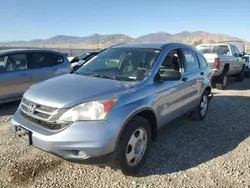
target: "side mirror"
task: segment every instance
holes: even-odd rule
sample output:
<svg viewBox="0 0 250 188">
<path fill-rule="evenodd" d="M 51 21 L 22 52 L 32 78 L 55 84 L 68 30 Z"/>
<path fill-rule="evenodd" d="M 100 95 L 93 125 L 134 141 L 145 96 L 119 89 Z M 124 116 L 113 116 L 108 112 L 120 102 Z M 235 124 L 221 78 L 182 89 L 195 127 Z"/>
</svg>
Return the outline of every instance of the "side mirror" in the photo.
<svg viewBox="0 0 250 188">
<path fill-rule="evenodd" d="M 246 52 L 242 52 L 241 54 L 240 52 L 240 57 L 242 57 L 246 55 Z"/>
<path fill-rule="evenodd" d="M 70 67 L 70 71 L 73 72 L 76 70 L 77 70 L 77 68 L 81 65 L 77 63 L 72 63 Z"/>
<path fill-rule="evenodd" d="M 159 79 L 161 79 L 163 81 L 177 81 L 181 79 L 181 73 L 179 71 L 166 69 L 160 69 L 159 73 L 159 77 L 158 75 Z"/>
<path fill-rule="evenodd" d="M 234 54 L 235 57 L 239 57 L 239 54 L 237 53 Z"/>
</svg>

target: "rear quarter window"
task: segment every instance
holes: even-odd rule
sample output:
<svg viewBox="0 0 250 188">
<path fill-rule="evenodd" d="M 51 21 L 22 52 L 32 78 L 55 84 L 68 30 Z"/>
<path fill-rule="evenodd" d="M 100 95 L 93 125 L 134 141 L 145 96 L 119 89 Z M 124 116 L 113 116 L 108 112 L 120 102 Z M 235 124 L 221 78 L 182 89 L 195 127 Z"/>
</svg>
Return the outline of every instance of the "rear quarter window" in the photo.
<svg viewBox="0 0 250 188">
<path fill-rule="evenodd" d="M 50 67 L 58 65 L 64 62 L 64 57 L 61 55 L 56 54 L 52 53 L 44 52 L 34 52 L 29 54 L 29 67 L 34 68 Z"/>
<path fill-rule="evenodd" d="M 215 53 L 219 55 L 226 55 L 230 54 L 229 46 L 227 45 L 203 45 L 196 48 L 204 54 Z"/>
<path fill-rule="evenodd" d="M 208 66 L 206 59 L 201 55 L 198 53 L 197 52 L 198 61 L 199 59 L 199 64 L 201 68 Z"/>
</svg>

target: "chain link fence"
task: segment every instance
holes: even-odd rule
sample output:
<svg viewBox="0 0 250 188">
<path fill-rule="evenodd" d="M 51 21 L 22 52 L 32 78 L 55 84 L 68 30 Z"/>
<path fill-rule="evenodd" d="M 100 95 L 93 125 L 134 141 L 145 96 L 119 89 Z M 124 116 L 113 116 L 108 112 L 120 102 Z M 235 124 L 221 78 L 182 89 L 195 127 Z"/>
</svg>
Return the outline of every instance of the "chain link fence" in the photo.
<svg viewBox="0 0 250 188">
<path fill-rule="evenodd" d="M 49 50 L 57 51 L 61 53 L 67 53 L 69 57 L 76 56 L 88 51 L 96 51 L 92 49 L 70 49 L 56 48 L 49 48 Z"/>
<path fill-rule="evenodd" d="M 3 49 L 43 49 L 55 51 L 62 53 L 67 53 L 69 57 L 76 56 L 88 51 L 96 51 L 96 49 L 85 49 L 81 48 L 83 49 L 67 48 L 54 48 L 38 47 L 29 47 L 25 46 L 19 47 L 21 46 L 16 47 L 12 46 L 14 47 L 6 46 L 0 46 L 0 50 Z"/>
</svg>

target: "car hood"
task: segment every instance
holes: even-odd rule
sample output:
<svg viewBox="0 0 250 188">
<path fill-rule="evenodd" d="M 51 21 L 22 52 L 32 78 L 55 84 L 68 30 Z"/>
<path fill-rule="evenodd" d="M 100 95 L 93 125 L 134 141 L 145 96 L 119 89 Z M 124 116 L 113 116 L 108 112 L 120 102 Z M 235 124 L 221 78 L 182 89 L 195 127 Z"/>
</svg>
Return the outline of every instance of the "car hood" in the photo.
<svg viewBox="0 0 250 188">
<path fill-rule="evenodd" d="M 24 98 L 38 104 L 56 108 L 69 108 L 76 105 L 87 101 L 107 99 L 116 98 L 122 94 L 129 91 L 130 89 L 134 89 L 137 87 L 137 83 L 133 82 L 127 82 L 115 80 L 94 77 L 72 74 L 68 74 L 56 77 L 40 83 L 32 87 L 24 93 Z"/>
</svg>

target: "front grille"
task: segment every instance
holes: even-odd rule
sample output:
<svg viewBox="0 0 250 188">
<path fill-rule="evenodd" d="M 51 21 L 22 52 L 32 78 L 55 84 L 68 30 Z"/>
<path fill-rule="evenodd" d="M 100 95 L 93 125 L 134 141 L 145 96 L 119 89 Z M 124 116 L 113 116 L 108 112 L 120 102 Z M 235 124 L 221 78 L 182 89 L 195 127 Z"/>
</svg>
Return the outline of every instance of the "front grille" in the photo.
<svg viewBox="0 0 250 188">
<path fill-rule="evenodd" d="M 21 109 L 24 113 L 29 114 L 30 114 L 29 107 L 30 109 L 31 105 L 35 105 L 36 107 L 34 111 L 33 113 L 32 111 L 32 116 L 38 119 L 42 120 L 46 120 L 48 121 L 51 117 L 51 116 L 57 112 L 57 110 L 58 109 L 49 107 L 34 103 L 24 98 L 23 98 L 21 102 Z"/>
<path fill-rule="evenodd" d="M 58 109 L 45 106 L 35 103 L 23 98 L 20 105 L 20 113 L 23 118 L 28 121 L 36 125 L 46 129 L 53 130 L 59 130 L 69 125 L 69 123 L 57 123 L 57 121 L 60 116 L 63 112 L 61 110 L 61 113 Z M 35 106 L 34 109 L 29 109 L 33 106 Z"/>
</svg>

